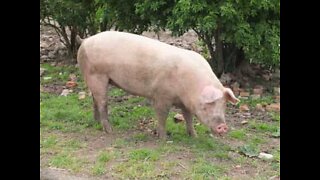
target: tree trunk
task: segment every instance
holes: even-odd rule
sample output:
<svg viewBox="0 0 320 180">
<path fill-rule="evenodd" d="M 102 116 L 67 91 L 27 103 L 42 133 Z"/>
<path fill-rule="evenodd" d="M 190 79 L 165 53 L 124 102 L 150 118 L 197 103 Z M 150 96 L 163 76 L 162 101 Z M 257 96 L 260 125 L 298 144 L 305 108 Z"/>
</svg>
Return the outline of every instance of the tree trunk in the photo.
<svg viewBox="0 0 320 180">
<path fill-rule="evenodd" d="M 70 54 L 72 58 L 72 62 L 73 64 L 75 60 L 77 55 L 77 49 L 76 38 L 77 32 L 76 27 L 69 27 L 70 31 L 71 31 L 70 40 L 70 45 L 71 43 L 70 50 Z"/>
<path fill-rule="evenodd" d="M 215 74 L 219 77 L 223 74 L 224 70 L 224 66 L 223 49 L 223 43 L 221 39 L 221 34 L 219 26 L 215 32 L 214 39 L 215 37 L 215 47 L 216 47 L 214 56 L 216 63 L 215 62 L 216 66 Z"/>
</svg>

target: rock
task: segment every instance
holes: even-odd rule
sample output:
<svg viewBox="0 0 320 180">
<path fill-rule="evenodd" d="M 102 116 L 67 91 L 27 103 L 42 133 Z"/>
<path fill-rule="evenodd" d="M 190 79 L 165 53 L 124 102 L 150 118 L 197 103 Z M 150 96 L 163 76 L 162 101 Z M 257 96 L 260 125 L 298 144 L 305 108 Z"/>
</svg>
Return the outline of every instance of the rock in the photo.
<svg viewBox="0 0 320 180">
<path fill-rule="evenodd" d="M 80 92 L 78 93 L 79 95 L 79 99 L 78 97 L 79 100 L 84 99 L 85 99 L 86 95 L 86 93 L 84 92 Z"/>
<path fill-rule="evenodd" d="M 46 72 L 46 69 L 44 68 L 40 68 L 40 76 L 42 76 L 45 70 Z"/>
<path fill-rule="evenodd" d="M 268 74 L 263 74 L 262 77 L 267 81 L 271 80 L 270 79 L 270 75 Z"/>
<path fill-rule="evenodd" d="M 240 112 L 246 111 L 249 111 L 250 110 L 248 106 L 249 105 L 243 104 L 242 105 L 241 104 L 239 108 Z"/>
<path fill-rule="evenodd" d="M 48 58 L 48 56 L 47 55 L 43 55 L 39 58 L 42 60 L 47 60 Z"/>
<path fill-rule="evenodd" d="M 269 154 L 261 152 L 258 157 L 262 159 L 268 160 L 273 159 L 273 155 L 271 154 Z"/>
<path fill-rule="evenodd" d="M 280 110 L 280 103 L 274 103 L 276 104 L 271 104 L 266 106 L 266 110 L 269 111 L 275 111 L 279 112 Z"/>
<path fill-rule="evenodd" d="M 280 87 L 274 87 L 273 90 L 274 94 L 276 95 L 280 95 Z"/>
<path fill-rule="evenodd" d="M 251 113 L 250 113 L 246 112 L 248 113 L 243 113 L 243 116 L 251 116 Z"/>
<path fill-rule="evenodd" d="M 241 122 L 242 126 L 243 125 L 248 123 L 248 121 L 244 120 L 242 121 Z"/>
<path fill-rule="evenodd" d="M 239 165 L 234 166 L 238 169 L 242 167 Z"/>
<path fill-rule="evenodd" d="M 251 98 L 255 100 L 261 98 L 260 94 L 254 94 L 250 96 Z"/>
<path fill-rule="evenodd" d="M 275 78 L 278 78 L 279 80 L 280 76 L 280 69 L 276 69 L 272 76 Z"/>
<path fill-rule="evenodd" d="M 51 37 L 47 40 L 52 41 L 53 41 L 53 38 Z"/>
<path fill-rule="evenodd" d="M 62 93 L 59 95 L 64 96 L 66 96 L 71 92 L 67 89 L 63 89 Z"/>
<path fill-rule="evenodd" d="M 240 96 L 243 97 L 249 97 L 250 95 L 250 93 L 248 92 L 240 92 Z"/>
<path fill-rule="evenodd" d="M 265 110 L 261 104 L 257 104 L 255 108 L 256 110 L 264 112 Z"/>
<path fill-rule="evenodd" d="M 257 95 L 261 95 L 263 92 L 263 88 L 256 88 L 256 86 L 253 90 L 253 94 Z"/>
<path fill-rule="evenodd" d="M 63 56 L 62 57 L 67 55 L 68 54 L 67 50 L 60 50 L 59 52 L 59 56 Z"/>
<path fill-rule="evenodd" d="M 77 87 L 77 83 L 73 81 L 69 81 L 66 83 L 66 87 L 71 88 L 75 87 L 76 85 Z"/>
<path fill-rule="evenodd" d="M 47 43 L 45 42 L 40 42 L 40 48 L 48 48 L 49 47 Z"/>
<path fill-rule="evenodd" d="M 182 114 L 176 114 L 174 117 L 174 122 L 177 123 L 184 121 L 185 121 L 185 120 Z"/>
<path fill-rule="evenodd" d="M 50 59 L 54 59 L 55 57 L 54 52 L 50 51 L 48 54 L 48 56 Z"/>
<path fill-rule="evenodd" d="M 280 101 L 280 96 L 274 96 L 275 101 L 279 103 Z"/>
</svg>

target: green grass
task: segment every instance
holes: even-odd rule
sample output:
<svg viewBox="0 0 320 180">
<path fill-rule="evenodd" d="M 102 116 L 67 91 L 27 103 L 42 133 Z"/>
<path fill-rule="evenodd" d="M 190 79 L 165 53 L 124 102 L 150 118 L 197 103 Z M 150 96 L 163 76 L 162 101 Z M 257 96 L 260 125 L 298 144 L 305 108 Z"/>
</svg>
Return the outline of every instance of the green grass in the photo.
<svg viewBox="0 0 320 180">
<path fill-rule="evenodd" d="M 218 178 L 223 175 L 224 172 L 226 171 L 225 168 L 219 165 L 216 165 L 212 163 L 202 159 L 198 159 L 192 167 L 192 168 L 191 172 L 187 173 L 193 178 L 191 179 L 207 179 Z"/>
<path fill-rule="evenodd" d="M 45 68 L 46 69 L 43 74 L 41 78 L 41 83 L 42 85 L 56 83 L 56 84 L 65 85 L 66 82 L 70 80 L 69 79 L 70 74 L 75 74 L 77 78 L 77 87 L 74 89 L 79 90 L 84 90 L 85 86 L 85 85 L 82 79 L 83 78 L 78 68 L 76 68 L 73 66 L 68 65 L 62 66 L 52 66 L 49 64 L 48 64 L 45 63 L 40 65 L 41 68 Z M 45 81 L 46 77 L 51 77 L 51 79 L 46 80 Z"/>
<path fill-rule="evenodd" d="M 49 166 L 66 169 L 76 172 L 102 177 L 111 175 L 116 179 L 168 179 L 172 178 L 199 179 L 234 179 L 228 176 L 236 164 L 248 168 L 254 173 L 260 172 L 257 178 L 253 173 L 252 178 L 264 179 L 280 173 L 280 151 L 279 147 L 267 151 L 275 156 L 273 161 L 263 161 L 254 157 L 251 158 L 241 153 L 241 149 L 247 153 L 257 154 L 271 142 L 272 134 L 277 133 L 280 126 L 280 114 L 275 112 L 269 113 L 267 121 L 256 118 L 252 120 L 248 120 L 248 124 L 230 131 L 225 137 L 210 137 L 210 129 L 194 120 L 194 124 L 198 137 L 192 138 L 187 135 L 185 123 L 173 123 L 173 116 L 177 113 L 171 111 L 167 120 L 167 130 L 169 135 L 166 141 L 161 141 L 146 131 L 137 131 L 140 121 L 154 119 L 155 123 L 147 124 L 148 128 L 155 129 L 157 122 L 153 108 L 146 104 L 146 98 L 130 96 L 121 89 L 111 87 L 109 93 L 109 118 L 115 134 L 126 134 L 126 136 L 117 136 L 113 139 L 104 141 L 95 149 L 91 149 L 92 144 L 99 143 L 97 134 L 102 134 L 102 125 L 93 119 L 92 98 L 88 96 L 82 100 L 78 100 L 78 92 L 85 90 L 83 81 L 78 69 L 72 66 L 60 67 L 54 67 L 47 64 L 40 65 L 47 69 L 41 79 L 41 85 L 50 85 L 55 84 L 64 85 L 71 73 L 77 74 L 79 87 L 75 88 L 74 92 L 65 97 L 45 92 L 40 92 L 40 151 L 41 159 L 47 159 L 40 166 Z M 265 96 L 258 100 L 244 99 L 240 103 L 246 103 L 252 107 L 258 103 L 263 104 L 273 103 L 272 96 Z M 88 135 L 92 141 L 83 140 Z M 43 80 L 43 77 L 53 77 L 49 80 Z M 155 143 L 152 148 L 148 148 L 151 142 Z M 91 152 L 88 156 L 82 152 Z"/>
<path fill-rule="evenodd" d="M 123 96 L 127 93 L 121 89 L 117 88 L 111 88 L 108 93 L 109 96 L 114 97 Z"/>
<path fill-rule="evenodd" d="M 129 155 L 130 160 L 141 160 L 145 161 L 147 160 L 154 161 L 158 160 L 160 155 L 158 151 L 142 148 L 144 149 L 137 149 L 130 152 Z"/>
<path fill-rule="evenodd" d="M 134 135 L 133 136 L 132 138 L 137 141 L 146 141 L 150 138 L 149 137 L 147 134 L 143 133 L 139 133 Z"/>
<path fill-rule="evenodd" d="M 156 177 L 156 168 L 153 162 L 147 161 L 138 162 L 134 161 L 127 161 L 129 162 L 124 162 L 119 164 L 115 166 L 113 174 L 117 179 L 152 179 Z"/>
<path fill-rule="evenodd" d="M 84 165 L 88 163 L 87 160 L 81 159 L 71 155 L 71 154 L 64 152 L 62 153 L 60 153 L 52 157 L 49 162 L 49 165 L 54 167 L 68 169 L 73 171 L 74 172 L 79 172 L 83 170 Z"/>
<path fill-rule="evenodd" d="M 104 175 L 102 174 L 106 173 L 106 167 L 105 167 L 107 162 L 111 160 L 113 157 L 113 153 L 109 153 L 104 151 L 105 152 L 101 152 L 97 158 L 97 160 L 95 164 L 92 169 L 92 174 L 95 175 Z"/>
<path fill-rule="evenodd" d="M 270 132 L 272 133 L 277 131 L 279 126 L 279 125 L 276 124 L 266 123 L 254 121 L 250 121 L 249 124 L 249 128 L 257 130 L 261 132 Z"/>
<path fill-rule="evenodd" d="M 229 133 L 228 135 L 232 138 L 241 140 L 245 140 L 246 136 L 246 133 L 244 129 L 240 129 L 238 130 L 234 130 L 230 132 Z"/>
<path fill-rule="evenodd" d="M 278 112 L 279 113 L 273 112 L 271 112 L 269 113 L 273 121 L 280 121 L 280 113 Z"/>
<path fill-rule="evenodd" d="M 275 99 L 274 101 L 273 96 L 262 96 L 262 97 L 257 99 L 253 99 L 250 97 L 247 99 L 239 99 L 241 100 L 237 105 L 237 107 L 240 107 L 241 104 L 248 104 L 249 106 L 249 108 L 255 108 L 257 104 L 265 105 L 273 103 L 275 103 Z"/>
</svg>

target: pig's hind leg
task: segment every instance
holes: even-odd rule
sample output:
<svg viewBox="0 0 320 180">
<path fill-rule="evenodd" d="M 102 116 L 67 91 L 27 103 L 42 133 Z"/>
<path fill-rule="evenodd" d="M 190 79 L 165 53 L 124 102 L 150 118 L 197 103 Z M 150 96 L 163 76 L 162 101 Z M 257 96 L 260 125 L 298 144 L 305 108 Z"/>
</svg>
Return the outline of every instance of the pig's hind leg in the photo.
<svg viewBox="0 0 320 180">
<path fill-rule="evenodd" d="M 90 74 L 90 76 L 87 76 L 87 84 L 92 94 L 94 103 L 94 118 L 102 123 L 104 131 L 107 133 L 111 133 L 112 129 L 110 124 L 108 120 L 108 112 L 107 101 L 108 103 L 107 96 L 107 92 L 109 79 L 106 75 L 98 74 Z"/>
</svg>

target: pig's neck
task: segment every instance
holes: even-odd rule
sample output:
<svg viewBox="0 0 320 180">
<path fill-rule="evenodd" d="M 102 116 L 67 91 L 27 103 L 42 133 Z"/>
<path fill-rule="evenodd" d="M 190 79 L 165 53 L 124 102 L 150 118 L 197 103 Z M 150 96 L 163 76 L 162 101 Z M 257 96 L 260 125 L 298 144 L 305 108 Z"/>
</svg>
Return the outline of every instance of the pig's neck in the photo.
<svg viewBox="0 0 320 180">
<path fill-rule="evenodd" d="M 223 86 L 215 75 L 213 74 L 207 75 L 209 74 L 204 74 L 202 75 L 197 77 L 197 76 L 192 77 L 194 78 L 192 82 L 194 83 L 188 86 L 188 88 L 184 88 L 185 92 L 181 93 L 185 95 L 184 97 L 181 97 L 181 99 L 184 105 L 194 114 L 196 114 L 197 108 L 199 107 L 200 101 L 199 102 L 201 93 L 206 86 L 213 86 L 219 89 L 223 90 L 224 87 Z"/>
</svg>

